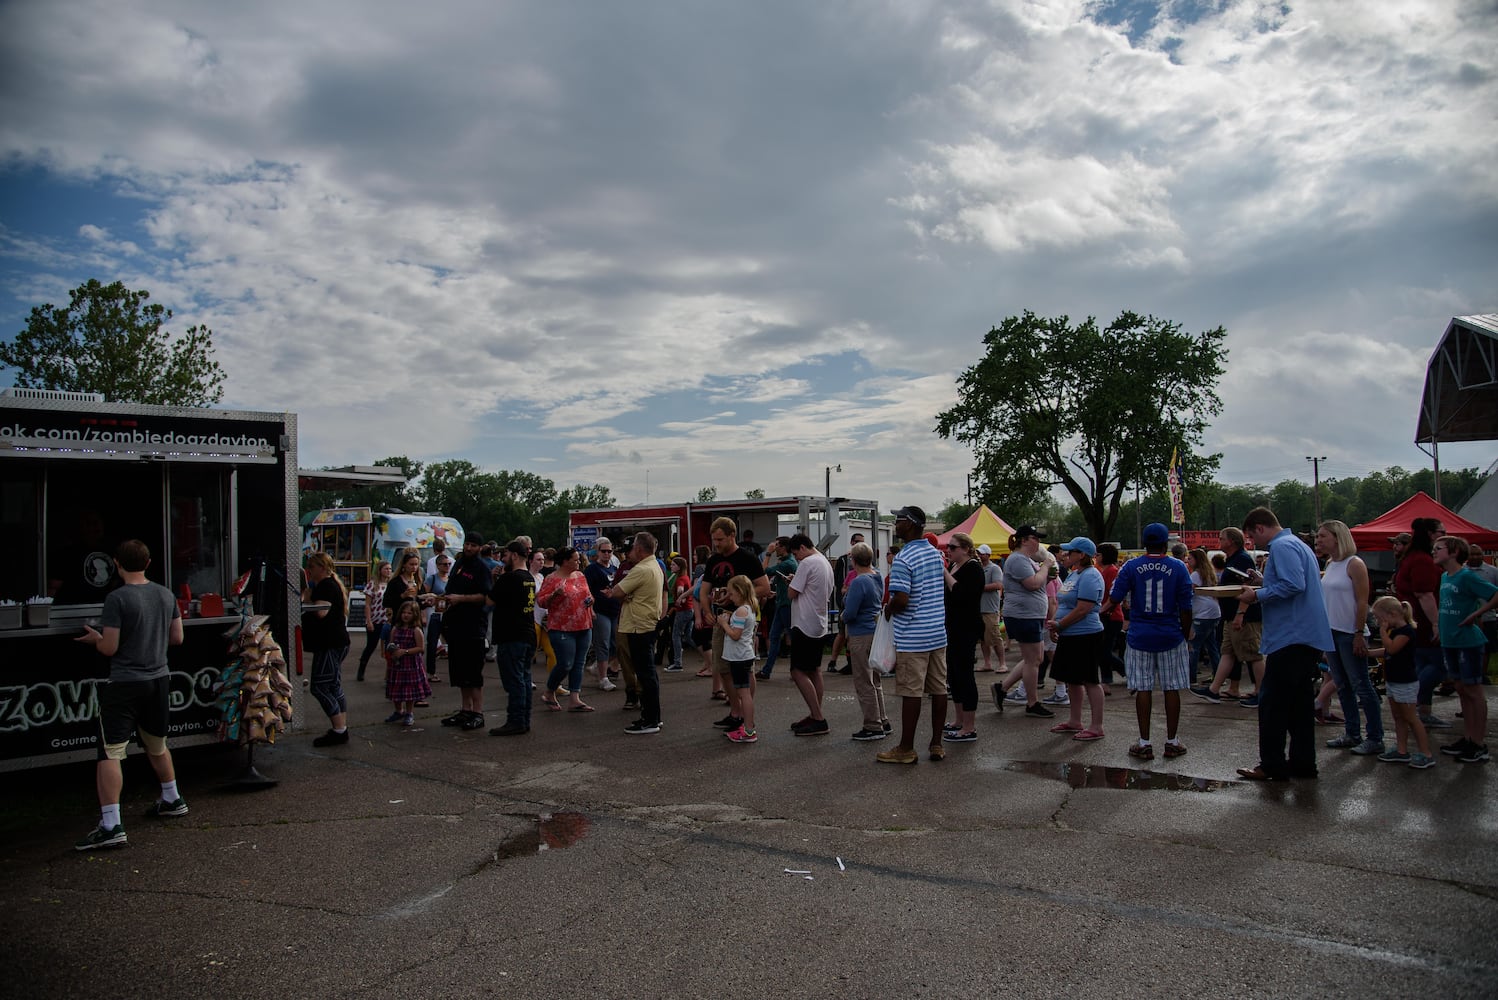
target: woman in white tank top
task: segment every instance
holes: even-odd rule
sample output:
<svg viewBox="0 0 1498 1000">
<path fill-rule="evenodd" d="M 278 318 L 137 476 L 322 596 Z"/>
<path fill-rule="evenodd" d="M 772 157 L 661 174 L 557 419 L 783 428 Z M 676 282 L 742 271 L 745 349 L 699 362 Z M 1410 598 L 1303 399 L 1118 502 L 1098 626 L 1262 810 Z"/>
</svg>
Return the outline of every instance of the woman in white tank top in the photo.
<svg viewBox="0 0 1498 1000">
<path fill-rule="evenodd" d="M 1316 553 L 1328 560 L 1322 581 L 1322 591 L 1335 649 L 1326 655 L 1336 685 L 1346 726 L 1344 734 L 1328 742 L 1327 746 L 1334 749 L 1348 749 L 1359 756 L 1375 756 L 1384 752 L 1382 717 L 1379 698 L 1370 680 L 1367 663 L 1366 624 L 1370 592 L 1368 572 L 1362 560 L 1355 555 L 1356 548 L 1347 525 L 1337 520 L 1328 520 L 1319 527 L 1315 540 Z"/>
</svg>

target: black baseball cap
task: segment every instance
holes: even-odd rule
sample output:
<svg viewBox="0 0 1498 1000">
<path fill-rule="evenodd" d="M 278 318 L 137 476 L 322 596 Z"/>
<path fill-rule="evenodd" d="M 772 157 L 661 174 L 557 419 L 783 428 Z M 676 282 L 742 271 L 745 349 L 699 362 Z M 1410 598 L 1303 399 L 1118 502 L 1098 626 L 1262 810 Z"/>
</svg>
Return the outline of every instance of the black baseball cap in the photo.
<svg viewBox="0 0 1498 1000">
<path fill-rule="evenodd" d="M 917 506 L 912 505 L 899 508 L 892 513 L 896 520 L 903 519 L 910 521 L 923 530 L 927 521 L 927 516 L 923 509 Z"/>
<path fill-rule="evenodd" d="M 1034 537 L 1038 539 L 1045 539 L 1047 536 L 1045 532 L 1041 531 L 1032 525 L 1022 525 L 1015 530 L 1015 536 L 1017 540 L 1022 540 L 1028 537 Z"/>
</svg>

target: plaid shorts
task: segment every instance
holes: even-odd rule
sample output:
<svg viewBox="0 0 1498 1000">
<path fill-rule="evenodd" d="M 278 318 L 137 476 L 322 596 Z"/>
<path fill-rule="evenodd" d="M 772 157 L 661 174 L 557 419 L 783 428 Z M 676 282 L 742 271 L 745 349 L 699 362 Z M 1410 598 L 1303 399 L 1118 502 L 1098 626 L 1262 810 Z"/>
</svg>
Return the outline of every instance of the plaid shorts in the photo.
<svg viewBox="0 0 1498 1000">
<path fill-rule="evenodd" d="M 1157 685 L 1164 691 L 1181 690 L 1189 687 L 1191 679 L 1191 645 L 1184 641 L 1173 649 L 1156 652 L 1138 650 L 1132 647 L 1126 647 L 1124 659 L 1128 690 L 1133 691 L 1152 691 Z"/>
</svg>

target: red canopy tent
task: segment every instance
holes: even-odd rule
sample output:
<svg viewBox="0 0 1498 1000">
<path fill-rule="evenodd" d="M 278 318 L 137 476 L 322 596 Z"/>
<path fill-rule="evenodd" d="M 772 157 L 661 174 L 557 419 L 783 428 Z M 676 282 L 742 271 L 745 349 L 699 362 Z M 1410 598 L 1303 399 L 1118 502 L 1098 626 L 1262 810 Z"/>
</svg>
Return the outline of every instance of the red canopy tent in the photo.
<svg viewBox="0 0 1498 1000">
<path fill-rule="evenodd" d="M 1498 531 L 1480 526 L 1464 519 L 1422 491 L 1373 520 L 1351 528 L 1352 537 L 1360 551 L 1384 551 L 1393 549 L 1388 538 L 1401 532 L 1408 532 L 1414 519 L 1424 517 L 1439 519 L 1449 534 L 1479 545 L 1489 552 L 1498 547 Z"/>
</svg>

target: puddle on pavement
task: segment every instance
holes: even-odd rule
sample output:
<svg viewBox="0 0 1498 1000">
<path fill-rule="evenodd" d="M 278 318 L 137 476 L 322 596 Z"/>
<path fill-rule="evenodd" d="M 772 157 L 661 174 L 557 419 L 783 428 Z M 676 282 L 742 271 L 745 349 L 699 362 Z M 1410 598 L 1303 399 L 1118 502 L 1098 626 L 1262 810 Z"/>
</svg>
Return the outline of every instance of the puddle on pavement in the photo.
<svg viewBox="0 0 1498 1000">
<path fill-rule="evenodd" d="M 495 861 L 534 855 L 545 851 L 565 849 L 574 845 L 585 835 L 591 826 L 591 822 L 587 816 L 576 812 L 539 813 L 535 826 L 510 837 L 501 843 L 496 850 Z"/>
<path fill-rule="evenodd" d="M 1013 761 L 1003 766 L 1005 770 L 1063 781 L 1073 788 L 1098 788 L 1208 792 L 1241 784 L 1237 781 L 1208 779 L 1166 772 L 1065 762 Z"/>
</svg>

